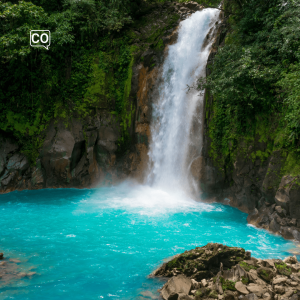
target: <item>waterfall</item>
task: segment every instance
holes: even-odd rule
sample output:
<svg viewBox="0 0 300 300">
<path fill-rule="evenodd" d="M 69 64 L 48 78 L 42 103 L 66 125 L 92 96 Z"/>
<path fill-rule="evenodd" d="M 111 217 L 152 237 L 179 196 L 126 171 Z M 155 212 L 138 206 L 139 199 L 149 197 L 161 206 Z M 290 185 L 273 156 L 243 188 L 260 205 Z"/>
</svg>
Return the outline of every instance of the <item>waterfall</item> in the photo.
<svg viewBox="0 0 300 300">
<path fill-rule="evenodd" d="M 187 191 L 193 189 L 192 178 L 189 173 L 189 167 L 195 157 L 199 156 L 202 148 L 202 126 L 203 96 L 199 95 L 199 91 L 193 90 L 187 93 L 187 86 L 192 86 L 200 76 L 205 76 L 205 69 L 212 42 L 212 32 L 219 17 L 219 10 L 215 9 L 205 9 L 195 13 L 185 20 L 181 22 L 178 31 L 178 38 L 176 43 L 168 47 L 166 56 L 162 67 L 160 84 L 158 86 L 158 96 L 153 105 L 153 115 L 151 127 L 151 133 L 152 139 L 149 152 L 150 164 L 150 171 L 147 180 L 152 186 L 170 190 L 182 189 Z"/>
</svg>

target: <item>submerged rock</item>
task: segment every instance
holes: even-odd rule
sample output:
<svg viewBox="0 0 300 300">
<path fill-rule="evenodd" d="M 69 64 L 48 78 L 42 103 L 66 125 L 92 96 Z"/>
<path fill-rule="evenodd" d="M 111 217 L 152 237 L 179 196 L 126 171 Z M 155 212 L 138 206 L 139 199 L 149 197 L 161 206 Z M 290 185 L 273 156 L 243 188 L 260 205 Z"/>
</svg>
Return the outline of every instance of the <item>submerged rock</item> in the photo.
<svg viewBox="0 0 300 300">
<path fill-rule="evenodd" d="M 176 256 L 153 272 L 150 276 L 171 277 L 161 290 L 161 296 L 165 299 L 195 299 L 193 300 L 208 299 L 239 300 L 255 300 L 261 298 L 266 300 L 277 299 L 291 299 L 296 300 L 300 294 L 300 274 L 297 267 L 298 264 L 296 256 L 286 258 L 283 261 L 278 259 L 267 259 L 263 260 L 252 257 L 250 252 L 246 252 L 243 248 L 231 247 L 215 243 L 210 243 L 205 246 L 196 248 Z"/>
</svg>

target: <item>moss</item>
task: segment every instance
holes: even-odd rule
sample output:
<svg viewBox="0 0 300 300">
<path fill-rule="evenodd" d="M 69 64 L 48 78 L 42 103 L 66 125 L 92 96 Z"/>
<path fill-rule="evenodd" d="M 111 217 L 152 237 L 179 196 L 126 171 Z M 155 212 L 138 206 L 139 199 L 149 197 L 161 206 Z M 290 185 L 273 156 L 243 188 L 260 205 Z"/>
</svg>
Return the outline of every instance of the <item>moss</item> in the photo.
<svg viewBox="0 0 300 300">
<path fill-rule="evenodd" d="M 296 152 L 289 152 L 287 156 L 285 164 L 283 168 L 283 172 L 285 176 L 286 175 L 296 176 L 300 175 L 300 163 L 299 165 L 300 158 L 300 154 Z"/>
<path fill-rule="evenodd" d="M 176 258 L 167 263 L 168 270 L 169 269 L 175 268 L 178 264 L 178 261 Z"/>
<path fill-rule="evenodd" d="M 209 293 L 208 297 L 211 298 L 218 299 L 218 293 L 214 290 L 213 290 Z"/>
<path fill-rule="evenodd" d="M 227 280 L 226 280 L 222 277 L 220 277 L 220 283 L 221 281 L 223 291 L 228 290 L 236 291 L 234 290 L 236 290 L 235 286 L 236 282 L 235 281 Z"/>
<path fill-rule="evenodd" d="M 292 272 L 290 268 L 289 269 L 285 263 L 276 264 L 275 262 L 275 266 L 278 271 L 280 274 L 288 276 L 291 275 Z"/>
<path fill-rule="evenodd" d="M 258 268 L 252 265 L 247 264 L 247 263 L 243 261 L 239 263 L 240 265 L 244 270 L 248 272 L 252 269 L 256 270 Z"/>
<path fill-rule="evenodd" d="M 242 283 L 246 285 L 249 283 L 249 279 L 247 277 L 243 276 L 242 277 Z"/>
</svg>

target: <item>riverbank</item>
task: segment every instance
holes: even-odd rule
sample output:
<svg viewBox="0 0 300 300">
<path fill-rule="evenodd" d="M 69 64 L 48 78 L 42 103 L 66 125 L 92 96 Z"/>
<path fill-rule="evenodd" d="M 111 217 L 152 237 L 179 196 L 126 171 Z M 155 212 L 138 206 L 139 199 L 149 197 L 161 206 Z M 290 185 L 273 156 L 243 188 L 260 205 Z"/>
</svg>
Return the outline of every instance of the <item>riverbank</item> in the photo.
<svg viewBox="0 0 300 300">
<path fill-rule="evenodd" d="M 234 247 L 229 247 L 225 245 L 216 243 L 210 243 L 205 246 L 196 248 L 176 256 L 168 262 L 164 264 L 150 275 L 152 277 L 165 277 L 170 278 L 160 291 L 162 298 L 166 300 L 213 299 L 235 300 L 250 299 L 252 300 L 261 298 L 270 300 L 272 299 L 279 300 L 288 299 L 297 300 L 300 296 L 300 263 L 298 263 L 296 256 L 291 256 L 284 259 L 258 259 L 251 257 L 251 253 L 242 248 Z"/>
</svg>

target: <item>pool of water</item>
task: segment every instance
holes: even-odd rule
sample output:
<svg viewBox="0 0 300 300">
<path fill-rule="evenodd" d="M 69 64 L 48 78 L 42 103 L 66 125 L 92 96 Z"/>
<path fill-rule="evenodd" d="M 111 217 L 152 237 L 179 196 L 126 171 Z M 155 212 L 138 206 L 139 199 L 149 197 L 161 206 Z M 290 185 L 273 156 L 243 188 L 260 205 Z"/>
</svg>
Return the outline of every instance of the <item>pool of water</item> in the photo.
<svg viewBox="0 0 300 300">
<path fill-rule="evenodd" d="M 293 243 L 248 225 L 246 221 L 247 215 L 234 208 L 217 204 L 206 204 L 194 201 L 181 192 L 168 192 L 144 186 L 128 183 L 115 187 L 87 190 L 65 189 L 14 192 L 0 196 L 0 249 L 6 256 L 20 259 L 20 270 L 28 271 L 32 266 L 37 274 L 31 278 L 13 281 L 8 285 L 1 285 L 0 299 L 20 299 L 24 300 L 47 299 L 149 299 L 155 295 L 155 291 L 162 286 L 163 282 L 157 279 L 150 279 L 146 277 L 168 257 L 210 242 L 218 242 L 233 246 L 240 246 L 251 251 L 253 256 L 261 258 L 274 257 L 281 258 L 288 255 L 287 250 L 292 247 Z"/>
</svg>

